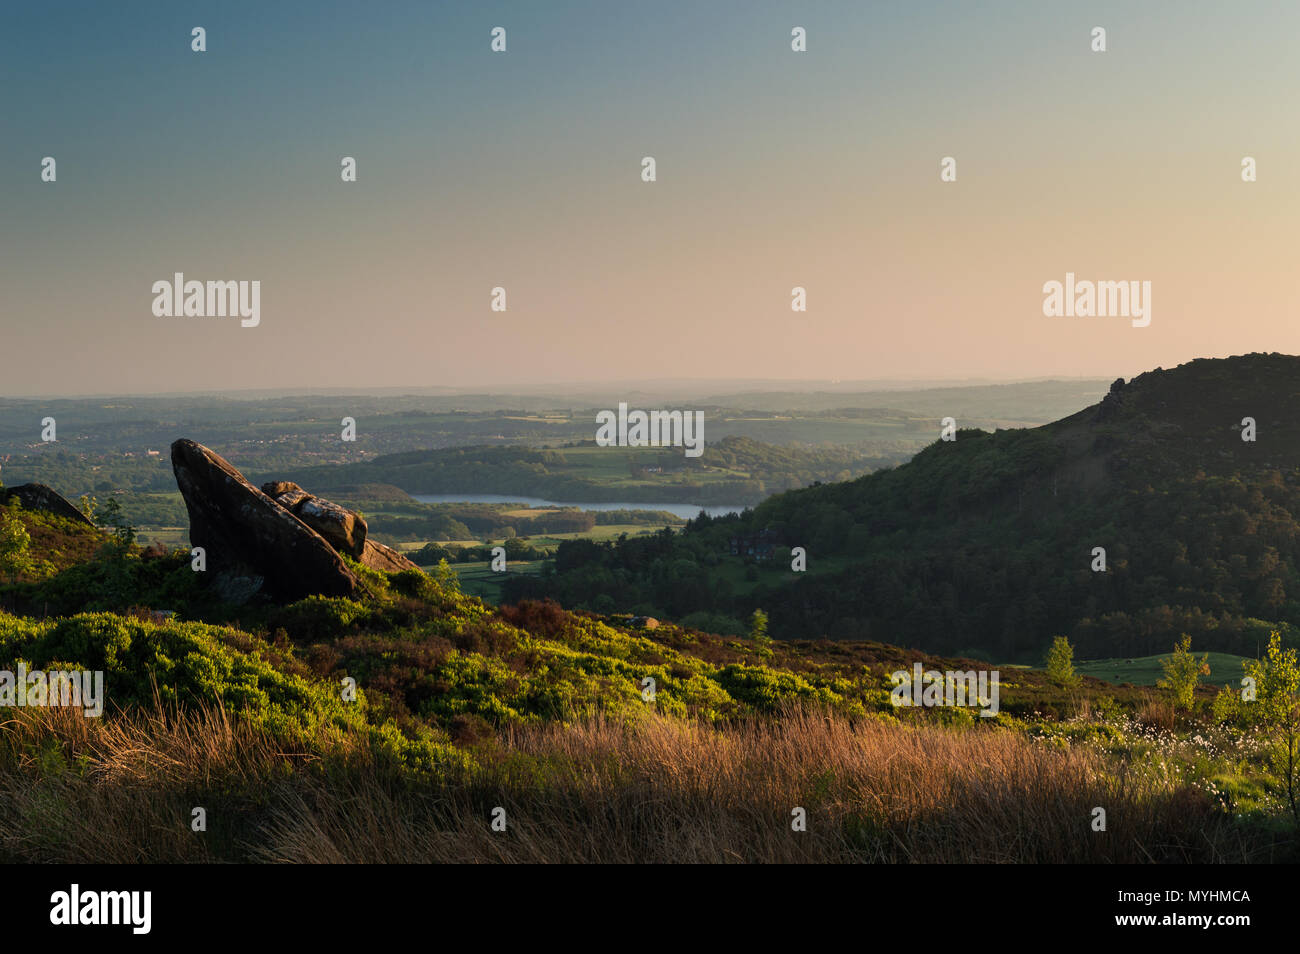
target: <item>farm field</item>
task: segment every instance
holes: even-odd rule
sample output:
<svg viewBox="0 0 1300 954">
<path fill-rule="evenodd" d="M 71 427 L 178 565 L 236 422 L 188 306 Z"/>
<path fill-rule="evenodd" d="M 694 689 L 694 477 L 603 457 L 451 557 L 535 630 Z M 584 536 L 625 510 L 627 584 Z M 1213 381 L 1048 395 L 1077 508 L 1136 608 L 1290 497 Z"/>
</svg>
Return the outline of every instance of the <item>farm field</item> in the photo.
<svg viewBox="0 0 1300 954">
<path fill-rule="evenodd" d="M 1162 663 L 1170 658 L 1171 654 L 1166 653 L 1147 657 L 1100 659 L 1074 662 L 1075 671 L 1082 675 L 1091 676 L 1117 685 L 1127 683 L 1137 686 L 1154 686 L 1164 675 Z M 1242 664 L 1246 657 L 1224 653 L 1210 652 L 1208 660 L 1211 672 L 1204 682 L 1217 686 L 1229 685 L 1237 686 L 1243 674 Z M 1194 653 L 1198 658 L 1206 653 Z"/>
<path fill-rule="evenodd" d="M 468 595 L 489 601 L 499 600 L 504 580 L 511 575 L 534 575 L 540 572 L 545 561 L 514 561 L 509 563 L 505 573 L 492 572 L 489 562 L 459 563 L 451 565 L 456 573 L 461 591 Z"/>
<path fill-rule="evenodd" d="M 536 548 L 553 548 L 563 541 L 581 539 L 600 541 L 614 540 L 625 534 L 630 537 L 655 533 L 660 528 L 641 525 L 598 525 L 587 531 L 582 532 L 538 534 L 518 537 Z M 501 542 L 501 537 L 486 536 L 479 540 L 445 540 L 435 539 L 394 543 L 394 548 L 404 553 L 414 552 L 431 543 L 451 549 L 482 546 Z"/>
</svg>

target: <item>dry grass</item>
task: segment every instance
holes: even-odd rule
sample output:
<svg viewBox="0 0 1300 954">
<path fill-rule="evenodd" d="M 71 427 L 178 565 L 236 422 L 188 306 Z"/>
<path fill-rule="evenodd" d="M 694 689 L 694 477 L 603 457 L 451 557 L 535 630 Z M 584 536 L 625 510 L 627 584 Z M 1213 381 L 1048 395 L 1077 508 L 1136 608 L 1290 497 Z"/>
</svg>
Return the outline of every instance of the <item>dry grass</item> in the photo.
<svg viewBox="0 0 1300 954">
<path fill-rule="evenodd" d="M 475 751 L 482 769 L 438 786 L 413 787 L 375 761 L 357 740 L 336 741 L 325 759 L 280 752 L 270 741 L 210 711 L 88 721 L 73 710 L 19 710 L 0 730 L 0 859 L 16 860 L 130 862 L 240 860 L 287 862 L 1103 862 L 1242 861 L 1250 854 L 1240 835 L 1195 789 L 1158 787 L 1090 749 L 1057 750 L 1006 731 L 912 728 L 801 711 L 718 729 L 651 716 L 632 726 L 598 718 L 575 725 L 510 730 Z M 190 832 L 190 809 L 197 804 L 208 808 L 209 832 Z M 507 832 L 492 832 L 489 819 L 494 806 L 506 808 Z M 1107 809 L 1107 832 L 1091 831 L 1093 807 Z M 791 810 L 807 810 L 807 832 L 791 831 Z"/>
<path fill-rule="evenodd" d="M 1147 692 L 1136 713 L 1136 720 L 1141 724 L 1150 728 L 1168 731 L 1173 731 L 1177 722 L 1177 714 L 1173 703 L 1166 699 Z"/>
<path fill-rule="evenodd" d="M 169 862 L 214 860 L 231 847 L 218 809 L 229 808 L 243 815 L 253 795 L 296 762 L 314 761 L 314 756 L 284 752 L 265 736 L 211 708 L 178 716 L 157 706 L 152 714 L 135 718 L 86 718 L 74 708 L 27 708 L 10 710 L 10 719 L 0 725 L 0 859 L 51 862 Z M 209 810 L 209 833 L 191 832 L 191 810 L 198 805 Z"/>
</svg>

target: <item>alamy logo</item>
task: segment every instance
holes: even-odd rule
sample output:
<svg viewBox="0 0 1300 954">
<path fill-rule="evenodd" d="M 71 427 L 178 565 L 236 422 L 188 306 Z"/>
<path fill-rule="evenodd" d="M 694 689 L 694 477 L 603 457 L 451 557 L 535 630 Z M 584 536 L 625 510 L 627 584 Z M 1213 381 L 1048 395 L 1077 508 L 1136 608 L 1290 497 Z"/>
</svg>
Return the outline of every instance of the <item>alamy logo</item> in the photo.
<svg viewBox="0 0 1300 954">
<path fill-rule="evenodd" d="M 595 441 L 598 446 L 649 447 L 685 447 L 685 457 L 700 457 L 703 452 L 703 411 L 658 411 L 628 410 L 627 402 L 620 402 L 617 413 L 611 410 L 600 410 L 595 417 L 598 425 Z"/>
<path fill-rule="evenodd" d="M 39 670 L 28 671 L 24 663 L 19 663 L 16 672 L 0 669 L 0 707 L 81 707 L 86 717 L 100 717 L 103 712 L 103 685 L 104 673 L 100 671 L 58 671 L 46 672 Z"/>
<path fill-rule="evenodd" d="M 50 922 L 54 925 L 131 925 L 134 934 L 148 934 L 151 929 L 151 891 L 81 891 L 78 884 L 73 883 L 69 891 L 56 891 L 51 896 Z"/>
<path fill-rule="evenodd" d="M 910 674 L 903 670 L 894 672 L 890 677 L 894 687 L 891 692 L 891 701 L 894 706 L 960 706 L 981 707 L 980 716 L 985 717 L 996 716 L 999 710 L 999 671 L 923 671 L 922 663 L 916 662 Z"/>
<path fill-rule="evenodd" d="M 155 296 L 152 307 L 153 314 L 158 317 L 241 317 L 241 327 L 250 328 L 260 324 L 260 281 L 185 281 L 183 273 L 175 273 L 172 283 L 162 280 L 153 283 L 152 290 Z"/>
<path fill-rule="evenodd" d="M 1074 272 L 1067 272 L 1065 283 L 1049 281 L 1043 285 L 1044 298 L 1043 314 L 1048 317 L 1131 317 L 1133 327 L 1147 327 L 1151 320 L 1151 281 L 1076 281 Z"/>
</svg>

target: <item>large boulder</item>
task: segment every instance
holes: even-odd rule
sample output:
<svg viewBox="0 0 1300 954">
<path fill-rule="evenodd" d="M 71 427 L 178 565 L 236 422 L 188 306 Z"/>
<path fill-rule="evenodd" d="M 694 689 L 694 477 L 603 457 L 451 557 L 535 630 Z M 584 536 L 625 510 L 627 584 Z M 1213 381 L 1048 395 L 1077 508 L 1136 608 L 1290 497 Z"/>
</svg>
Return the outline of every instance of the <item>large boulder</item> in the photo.
<svg viewBox="0 0 1300 954">
<path fill-rule="evenodd" d="M 312 496 L 294 482 L 284 481 L 276 481 L 263 484 L 261 490 L 286 509 L 293 511 L 300 502 Z"/>
<path fill-rule="evenodd" d="M 242 474 L 219 455 L 194 441 L 182 438 L 171 445 L 174 472 L 190 518 L 191 546 L 204 547 L 208 568 L 228 590 L 246 591 L 245 581 L 261 579 L 261 590 L 278 599 L 292 600 L 311 595 L 354 596 L 362 585 L 327 540 L 244 478 Z"/>
<path fill-rule="evenodd" d="M 411 569 L 419 570 L 418 566 L 396 550 L 367 538 L 364 545 L 364 551 L 359 561 L 365 566 L 388 573 L 393 573 Z"/>
<path fill-rule="evenodd" d="M 367 523 L 361 515 L 342 506 L 308 493 L 295 483 L 286 481 L 263 483 L 262 491 L 291 512 L 310 528 L 325 538 L 336 551 L 346 554 L 354 559 L 362 559 L 368 530 Z"/>
<path fill-rule="evenodd" d="M 36 483 L 30 483 L 8 488 L 0 488 L 0 503 L 8 504 L 12 499 L 17 498 L 25 510 L 45 512 L 93 527 L 93 522 L 84 515 L 78 507 L 47 485 Z"/>
</svg>

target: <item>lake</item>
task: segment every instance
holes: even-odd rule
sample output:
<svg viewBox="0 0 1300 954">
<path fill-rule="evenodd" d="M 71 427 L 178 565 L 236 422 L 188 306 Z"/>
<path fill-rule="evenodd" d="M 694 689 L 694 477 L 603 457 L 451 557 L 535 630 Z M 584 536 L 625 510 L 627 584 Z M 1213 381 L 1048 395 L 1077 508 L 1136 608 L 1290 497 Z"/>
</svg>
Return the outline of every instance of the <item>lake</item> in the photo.
<svg viewBox="0 0 1300 954">
<path fill-rule="evenodd" d="M 743 506 L 699 506 L 687 504 L 630 502 L 593 503 L 571 502 L 557 502 L 529 496 L 485 494 L 412 494 L 414 500 L 425 503 L 470 503 L 493 504 L 514 503 L 534 507 L 572 507 L 587 511 L 637 510 L 666 511 L 684 519 L 693 519 L 702 510 L 711 516 L 720 516 L 731 513 L 738 513 L 744 510 Z"/>
</svg>

